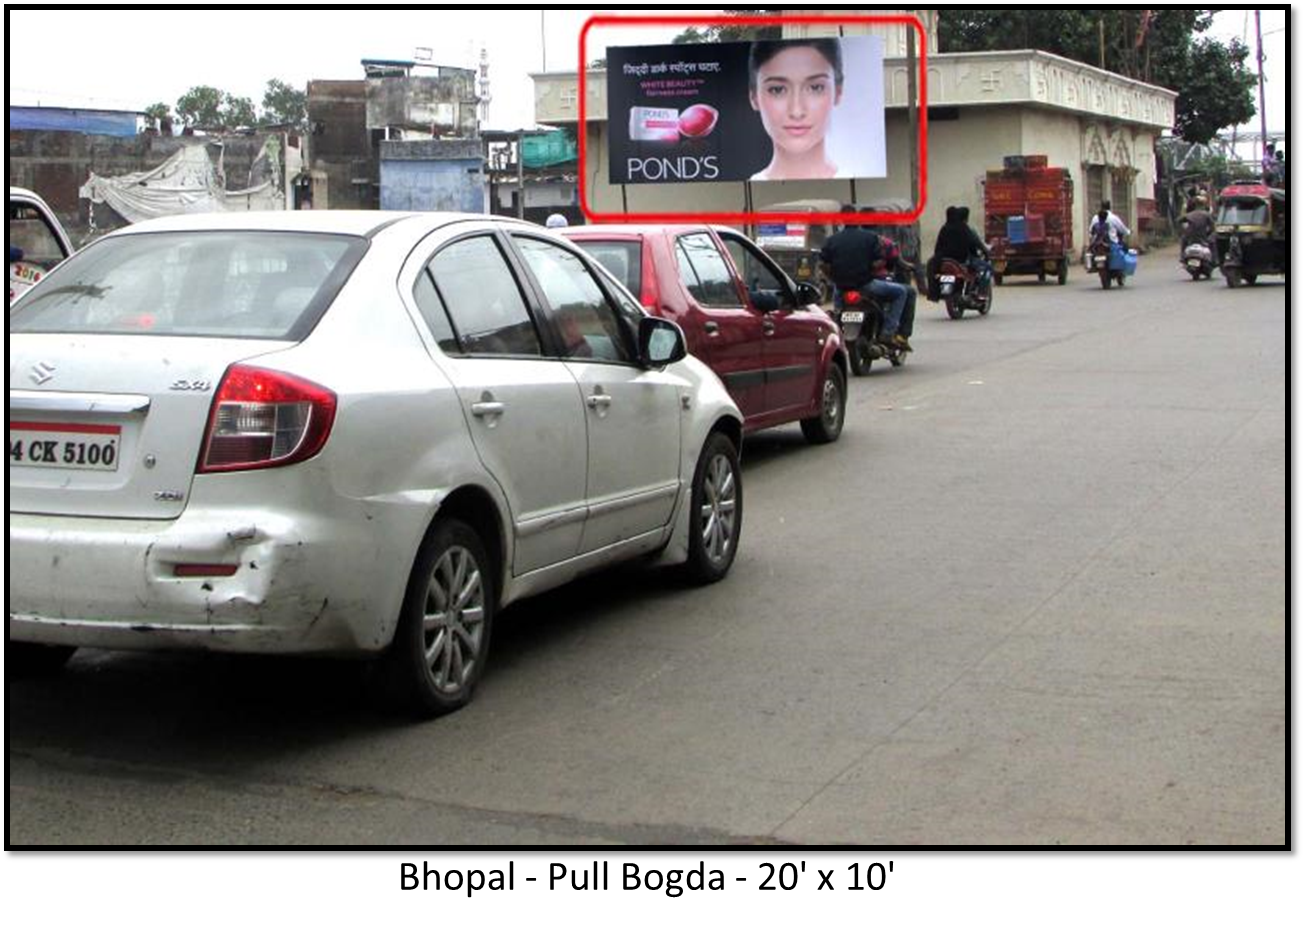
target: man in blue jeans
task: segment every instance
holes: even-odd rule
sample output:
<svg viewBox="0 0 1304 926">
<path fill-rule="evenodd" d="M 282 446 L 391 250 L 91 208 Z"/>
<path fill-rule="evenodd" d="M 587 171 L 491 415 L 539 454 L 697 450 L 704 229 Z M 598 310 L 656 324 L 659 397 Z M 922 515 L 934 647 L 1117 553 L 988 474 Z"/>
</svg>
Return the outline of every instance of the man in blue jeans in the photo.
<svg viewBox="0 0 1304 926">
<path fill-rule="evenodd" d="M 901 331 L 903 313 L 912 292 L 910 288 L 891 279 L 899 256 L 899 250 L 893 241 L 861 226 L 846 225 L 827 240 L 820 253 L 826 277 L 832 281 L 840 294 L 852 290 L 865 290 L 883 306 L 883 322 L 878 335 L 879 341 L 904 350 L 910 350 L 907 334 Z"/>
</svg>

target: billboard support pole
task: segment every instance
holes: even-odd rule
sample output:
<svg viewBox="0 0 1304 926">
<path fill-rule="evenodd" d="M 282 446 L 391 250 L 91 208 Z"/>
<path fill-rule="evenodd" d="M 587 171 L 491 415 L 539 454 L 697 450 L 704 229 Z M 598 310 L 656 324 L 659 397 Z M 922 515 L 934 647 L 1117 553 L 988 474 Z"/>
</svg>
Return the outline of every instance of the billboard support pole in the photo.
<svg viewBox="0 0 1304 926">
<path fill-rule="evenodd" d="M 915 30 L 913 26 L 906 25 L 907 41 L 908 111 L 909 133 L 908 137 L 912 140 L 918 137 L 917 87 Z M 919 198 L 919 180 L 918 145 L 912 142 L 909 147 L 910 153 L 911 187 L 911 203 L 917 203 Z"/>
<path fill-rule="evenodd" d="M 627 184 L 621 184 L 622 204 L 622 214 L 628 214 L 627 189 Z"/>
</svg>

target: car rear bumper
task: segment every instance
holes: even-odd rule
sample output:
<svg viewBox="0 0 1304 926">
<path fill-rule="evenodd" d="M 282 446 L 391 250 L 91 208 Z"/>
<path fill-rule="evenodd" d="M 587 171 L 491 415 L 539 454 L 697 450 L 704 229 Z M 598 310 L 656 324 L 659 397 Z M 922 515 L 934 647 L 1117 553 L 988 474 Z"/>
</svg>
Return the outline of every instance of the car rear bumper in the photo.
<svg viewBox="0 0 1304 926">
<path fill-rule="evenodd" d="M 174 521 L 145 521 L 11 514 L 9 525 L 9 635 L 14 641 L 130 649 L 197 648 L 238 652 L 288 653 L 376 651 L 389 644 L 398 608 L 393 601 L 369 600 L 364 590 L 393 587 L 376 533 L 297 513 L 293 517 L 271 514 L 265 509 L 224 509 L 207 515 L 185 515 Z M 218 564 L 236 567 L 231 576 L 176 576 L 177 565 Z"/>
</svg>

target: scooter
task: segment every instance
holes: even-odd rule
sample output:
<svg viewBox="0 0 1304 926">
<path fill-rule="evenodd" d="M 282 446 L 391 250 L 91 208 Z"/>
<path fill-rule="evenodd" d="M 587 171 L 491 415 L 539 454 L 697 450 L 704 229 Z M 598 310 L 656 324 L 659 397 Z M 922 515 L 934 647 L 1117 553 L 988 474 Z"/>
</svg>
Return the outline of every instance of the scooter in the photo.
<svg viewBox="0 0 1304 926">
<path fill-rule="evenodd" d="M 966 310 L 973 310 L 984 316 L 990 312 L 993 294 L 992 280 L 989 274 L 980 275 L 963 263 L 945 257 L 938 268 L 934 282 L 935 290 L 945 305 L 948 316 L 954 320 L 960 319 Z"/>
<path fill-rule="evenodd" d="M 893 367 L 903 366 L 906 361 L 906 351 L 892 345 L 879 343 L 878 336 L 883 320 L 882 305 L 869 293 L 868 288 L 857 290 L 836 291 L 832 316 L 841 329 L 843 343 L 847 347 L 851 369 L 855 376 L 866 375 L 875 360 L 887 359 Z"/>
<path fill-rule="evenodd" d="M 1208 245 L 1198 242 L 1192 242 L 1183 249 L 1181 266 L 1188 272 L 1193 280 L 1199 280 L 1202 276 L 1207 279 L 1211 279 L 1215 266 L 1212 249 Z"/>
</svg>

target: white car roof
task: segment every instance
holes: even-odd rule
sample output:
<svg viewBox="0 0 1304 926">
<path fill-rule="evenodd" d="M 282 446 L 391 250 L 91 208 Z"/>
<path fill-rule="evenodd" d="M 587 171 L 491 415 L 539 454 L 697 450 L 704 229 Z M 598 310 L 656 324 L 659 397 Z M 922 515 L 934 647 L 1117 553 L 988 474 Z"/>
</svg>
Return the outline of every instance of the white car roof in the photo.
<svg viewBox="0 0 1304 926">
<path fill-rule="evenodd" d="M 501 221 L 518 224 L 517 220 L 478 214 L 443 212 L 413 212 L 362 210 L 299 210 L 229 213 L 211 213 L 165 217 L 144 221 L 115 231 L 114 235 L 157 232 L 237 230 L 244 231 L 284 231 L 347 234 L 363 236 L 371 235 L 389 225 L 414 221 L 430 229 L 455 221 Z M 528 223 L 519 223 L 536 229 Z"/>
</svg>

